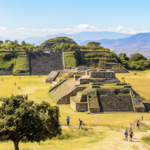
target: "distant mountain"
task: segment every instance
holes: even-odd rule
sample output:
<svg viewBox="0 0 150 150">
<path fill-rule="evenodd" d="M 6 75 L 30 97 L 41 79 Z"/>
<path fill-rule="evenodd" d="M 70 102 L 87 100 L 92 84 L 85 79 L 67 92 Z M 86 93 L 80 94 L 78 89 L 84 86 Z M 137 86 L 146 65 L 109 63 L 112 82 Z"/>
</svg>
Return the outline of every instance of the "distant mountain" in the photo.
<svg viewBox="0 0 150 150">
<path fill-rule="evenodd" d="M 144 54 L 146 56 L 150 56 L 150 33 L 138 33 L 140 34 L 136 34 L 131 36 L 127 38 L 117 39 L 105 39 L 95 40 L 99 42 L 100 42 L 102 46 L 109 48 L 110 50 L 114 50 L 118 53 L 122 52 L 126 52 L 129 55 L 133 53 L 139 52 L 140 53 Z M 87 40 L 79 44 L 81 45 L 85 45 L 90 41 L 92 40 Z"/>
<path fill-rule="evenodd" d="M 71 38 L 79 44 L 80 43 L 83 41 L 88 40 L 94 40 L 107 39 L 111 39 L 126 38 L 131 36 L 131 34 L 118 33 L 114 32 L 98 31 L 96 32 L 83 32 L 75 34 L 61 34 L 53 35 L 49 35 L 45 37 L 31 37 L 24 40 L 28 43 L 33 43 L 37 45 L 38 45 L 47 40 L 51 38 L 63 36 Z"/>
</svg>

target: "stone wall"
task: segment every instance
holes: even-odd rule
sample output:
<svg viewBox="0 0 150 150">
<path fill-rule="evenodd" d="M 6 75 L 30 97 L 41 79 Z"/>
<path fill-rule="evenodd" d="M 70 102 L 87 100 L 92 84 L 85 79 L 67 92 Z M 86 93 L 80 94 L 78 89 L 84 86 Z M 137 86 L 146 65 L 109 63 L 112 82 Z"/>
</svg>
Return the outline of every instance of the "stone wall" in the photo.
<svg viewBox="0 0 150 150">
<path fill-rule="evenodd" d="M 115 72 L 111 72 L 110 70 L 110 72 L 104 71 L 100 72 L 102 71 L 98 72 L 90 72 L 89 75 L 91 78 L 115 78 Z"/>
<path fill-rule="evenodd" d="M 0 75 L 12 75 L 12 70 L 0 70 Z"/>
<path fill-rule="evenodd" d="M 119 83 L 120 81 L 116 78 L 98 78 L 100 79 L 96 78 L 80 78 L 79 81 L 80 84 L 89 84 L 91 82 L 95 82 L 108 83 Z"/>
<path fill-rule="evenodd" d="M 144 101 L 143 103 L 145 107 L 145 111 L 150 111 L 150 101 Z"/>
<path fill-rule="evenodd" d="M 74 110 L 75 111 L 81 112 L 84 111 L 88 111 L 88 103 L 76 103 L 71 96 L 70 100 L 70 104 L 71 106 Z"/>
<path fill-rule="evenodd" d="M 96 113 L 100 112 L 100 108 L 89 108 L 88 111 L 92 113 Z"/>
<path fill-rule="evenodd" d="M 143 98 L 138 94 L 131 88 L 130 93 L 133 105 L 133 108 L 135 112 L 144 112 L 145 110 L 145 106 L 143 104 Z"/>
<path fill-rule="evenodd" d="M 76 100 L 78 100 L 78 102 L 87 102 L 87 94 L 85 92 L 85 94 L 81 92 L 78 92 L 76 96 Z"/>
<path fill-rule="evenodd" d="M 51 71 L 47 78 L 46 79 L 46 83 L 52 83 L 54 80 L 55 82 L 55 80 L 59 73 L 59 71 Z"/>
<path fill-rule="evenodd" d="M 66 81 L 68 79 L 65 79 L 63 80 L 57 84 L 53 87 L 49 89 L 49 92 L 53 91 L 55 89 Z"/>
<path fill-rule="evenodd" d="M 106 111 L 104 112 L 108 111 L 110 112 L 111 111 L 133 111 L 133 107 L 131 97 L 130 95 L 116 95 L 113 93 L 111 93 L 106 95 L 102 95 L 100 96 L 100 100 L 102 107 L 102 111 Z"/>
<path fill-rule="evenodd" d="M 81 75 L 74 75 L 74 79 L 77 80 L 81 77 L 83 76 Z"/>
<path fill-rule="evenodd" d="M 87 84 L 92 81 L 90 80 L 92 79 L 87 78 L 82 78 L 79 80 L 80 84 Z"/>
<path fill-rule="evenodd" d="M 30 65 L 30 74 L 33 75 L 47 75 L 52 71 L 62 70 L 64 69 L 63 62 L 63 54 L 59 52 L 44 53 L 38 52 L 31 52 L 29 53 Z"/>
<path fill-rule="evenodd" d="M 72 69 L 71 67 L 67 66 L 64 68 L 68 70 L 69 68 L 69 70 Z"/>
<path fill-rule="evenodd" d="M 60 104 L 69 104 L 70 102 L 70 97 L 72 96 L 76 96 L 76 95 L 79 91 L 83 91 L 86 87 L 75 87 L 71 92 L 64 96 L 55 103 Z M 59 93 L 58 92 L 58 94 L 59 94 Z"/>
<path fill-rule="evenodd" d="M 130 89 L 126 89 L 122 88 L 118 89 L 111 89 L 99 88 L 101 89 L 96 89 L 97 91 L 97 93 L 100 105 L 101 111 L 111 111 L 109 112 L 114 111 L 133 111 L 133 106 L 131 97 L 130 93 Z"/>
</svg>

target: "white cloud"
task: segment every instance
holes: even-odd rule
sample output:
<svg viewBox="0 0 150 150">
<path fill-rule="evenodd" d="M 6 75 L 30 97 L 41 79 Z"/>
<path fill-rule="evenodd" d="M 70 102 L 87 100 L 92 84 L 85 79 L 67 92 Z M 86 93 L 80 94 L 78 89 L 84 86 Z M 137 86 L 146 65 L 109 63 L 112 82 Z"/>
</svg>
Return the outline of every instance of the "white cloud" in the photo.
<svg viewBox="0 0 150 150">
<path fill-rule="evenodd" d="M 42 36 L 58 34 L 60 33 L 73 34 L 81 32 L 90 31 L 88 32 L 97 31 L 106 31 L 122 33 L 133 34 L 139 33 L 139 31 L 133 30 L 135 29 L 128 28 L 122 27 L 124 26 L 119 26 L 115 28 L 101 29 L 95 26 L 86 24 L 81 24 L 72 28 L 56 29 L 47 28 L 43 29 L 27 29 L 23 27 L 22 27 L 15 29 L 12 30 L 7 28 L 8 27 L 0 27 L 0 36 L 3 36 L 13 38 L 25 38 L 31 36 Z M 140 32 L 146 32 L 148 32 L 144 30 Z"/>
</svg>

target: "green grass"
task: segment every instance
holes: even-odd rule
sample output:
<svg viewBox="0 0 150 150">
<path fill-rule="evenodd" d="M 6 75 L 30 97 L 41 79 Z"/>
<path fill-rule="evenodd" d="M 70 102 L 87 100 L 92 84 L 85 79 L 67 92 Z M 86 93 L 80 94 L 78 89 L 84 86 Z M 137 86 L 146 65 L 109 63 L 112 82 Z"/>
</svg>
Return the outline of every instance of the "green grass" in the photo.
<svg viewBox="0 0 150 150">
<path fill-rule="evenodd" d="M 17 57 L 15 56 L 10 55 L 12 54 L 6 53 L 0 53 L 0 70 L 2 70 L 6 68 L 13 68 L 14 64 L 16 61 Z"/>
<path fill-rule="evenodd" d="M 63 149 L 68 150 L 76 150 L 91 149 L 96 150 L 102 140 L 106 137 L 105 133 L 110 133 L 112 130 L 106 130 L 103 126 L 119 128 L 129 128 L 129 123 L 136 120 L 140 120 L 141 116 L 143 116 L 145 120 L 150 120 L 150 113 L 145 113 L 123 112 L 97 113 L 93 114 L 95 115 L 88 114 L 85 112 L 74 112 L 69 103 L 66 105 L 58 105 L 60 110 L 60 122 L 62 125 L 66 125 L 66 117 L 70 115 L 70 126 L 78 126 L 78 119 L 81 119 L 87 126 L 91 127 L 96 126 L 100 126 L 100 129 L 92 129 L 87 132 L 83 131 L 79 131 L 75 129 L 63 129 L 63 136 L 52 140 L 46 140 L 45 142 L 37 143 L 20 143 L 20 150 L 55 150 L 59 150 Z M 49 96 L 48 90 L 51 84 L 45 83 L 46 76 L 39 77 L 35 76 L 22 76 L 20 80 L 18 76 L 12 76 L 0 76 L 0 80 L 2 77 L 4 79 L 2 83 L 1 79 L 0 82 L 0 97 L 8 97 L 12 94 L 16 95 L 17 94 L 28 94 L 29 100 L 33 100 L 38 103 L 42 101 L 48 101 L 52 105 L 56 105 L 54 101 L 50 95 Z M 125 81 L 130 83 L 135 90 L 146 99 L 150 99 L 149 90 L 150 92 L 150 70 L 145 71 L 139 71 L 137 75 L 133 75 L 133 72 L 127 73 L 119 73 L 115 75 L 121 80 L 121 77 L 125 77 Z M 13 148 L 13 144 L 10 140 L 9 142 L 0 142 L 0 150 L 5 150 L 3 149 L 12 150 Z M 149 144 L 150 136 L 142 138 L 143 142 Z M 143 131 L 150 130 L 150 128 L 141 124 L 141 127 Z M 21 90 L 16 89 L 19 86 L 21 86 Z M 134 128 L 134 132 L 138 132 L 136 128 Z M 13 84 L 16 82 L 16 86 Z M 95 146 L 98 146 L 94 149 Z"/>
<path fill-rule="evenodd" d="M 149 136 L 145 136 L 141 138 L 141 141 L 149 145 L 150 145 L 150 134 Z"/>
<path fill-rule="evenodd" d="M 148 100 L 150 100 L 150 93 L 149 95 L 150 87 L 150 70 L 145 70 L 147 71 L 131 71 L 128 73 L 117 73 L 116 76 L 121 82 L 124 81 L 120 78 L 123 77 L 125 77 L 125 82 L 130 83 L 130 84 L 135 91 L 143 97 Z M 132 74 L 135 72 L 138 74 L 136 75 Z"/>
<path fill-rule="evenodd" d="M 23 56 L 25 57 L 20 56 L 17 58 L 16 65 L 14 67 L 13 72 L 15 75 L 23 73 L 29 73 L 29 69 L 28 56 L 26 55 Z"/>
<path fill-rule="evenodd" d="M 73 68 L 76 68 L 77 66 L 77 61 L 75 57 L 75 52 L 73 51 L 69 52 L 64 52 L 65 66 L 69 66 Z"/>
<path fill-rule="evenodd" d="M 103 133 L 104 129 L 99 130 L 91 129 L 84 128 L 83 130 L 73 129 L 63 129 L 62 135 L 52 139 L 53 140 L 46 140 L 45 142 L 35 143 L 37 142 L 31 143 L 32 142 L 24 143 L 20 142 L 19 146 L 20 148 L 20 150 L 65 150 L 82 150 L 87 148 L 87 147 L 91 148 L 96 144 L 97 144 L 106 138 L 106 135 Z M 13 144 L 14 143 L 10 141 L 8 142 L 0 142 L 0 150 L 12 150 L 14 146 Z"/>
</svg>

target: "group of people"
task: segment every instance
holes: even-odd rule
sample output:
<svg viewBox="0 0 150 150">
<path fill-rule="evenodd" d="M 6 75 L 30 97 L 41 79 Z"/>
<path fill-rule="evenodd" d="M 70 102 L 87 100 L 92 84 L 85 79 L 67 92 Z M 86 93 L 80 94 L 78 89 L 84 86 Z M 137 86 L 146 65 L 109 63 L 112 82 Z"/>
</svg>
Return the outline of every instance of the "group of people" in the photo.
<svg viewBox="0 0 150 150">
<path fill-rule="evenodd" d="M 66 121 L 67 122 L 67 126 L 70 127 L 70 117 L 68 115 Z M 79 119 L 79 125 L 78 129 L 80 129 L 80 127 L 83 131 L 82 124 L 82 120 Z"/>
<path fill-rule="evenodd" d="M 133 133 L 133 129 L 131 127 L 128 134 L 128 130 L 126 129 L 124 133 L 125 136 L 125 140 L 129 141 L 128 140 L 128 136 L 130 136 L 130 140 L 131 142 L 134 134 Z M 136 124 L 137 128 L 141 131 L 140 125 L 140 121 L 138 120 Z M 143 116 L 142 117 L 143 119 Z"/>
</svg>

